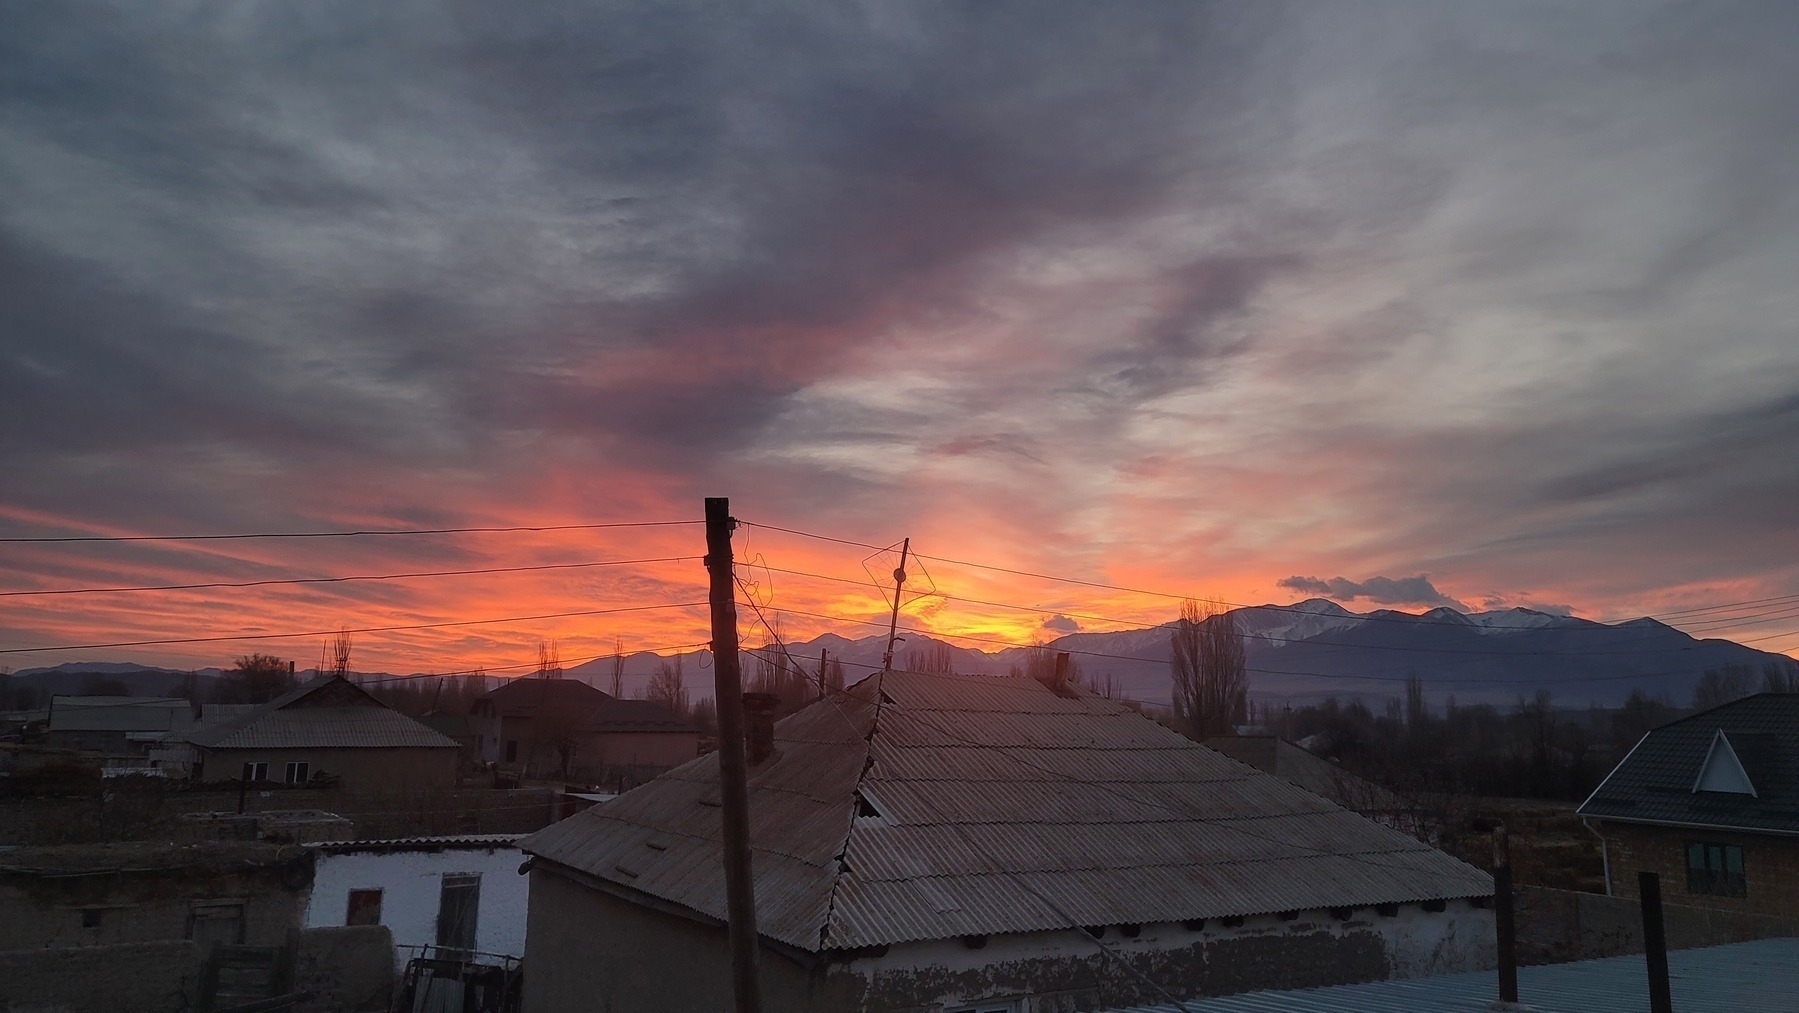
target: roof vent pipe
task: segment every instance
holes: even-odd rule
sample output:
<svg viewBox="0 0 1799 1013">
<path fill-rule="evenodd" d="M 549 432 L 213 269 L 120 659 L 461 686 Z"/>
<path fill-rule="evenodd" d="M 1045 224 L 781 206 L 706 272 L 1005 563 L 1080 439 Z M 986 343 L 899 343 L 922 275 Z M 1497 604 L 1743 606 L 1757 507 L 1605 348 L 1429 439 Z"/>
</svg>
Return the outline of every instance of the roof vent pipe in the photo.
<svg viewBox="0 0 1799 1013">
<path fill-rule="evenodd" d="M 774 694 L 751 692 L 742 694 L 744 719 L 746 760 L 752 766 L 762 763 L 774 754 L 774 714 L 778 699 Z"/>
</svg>

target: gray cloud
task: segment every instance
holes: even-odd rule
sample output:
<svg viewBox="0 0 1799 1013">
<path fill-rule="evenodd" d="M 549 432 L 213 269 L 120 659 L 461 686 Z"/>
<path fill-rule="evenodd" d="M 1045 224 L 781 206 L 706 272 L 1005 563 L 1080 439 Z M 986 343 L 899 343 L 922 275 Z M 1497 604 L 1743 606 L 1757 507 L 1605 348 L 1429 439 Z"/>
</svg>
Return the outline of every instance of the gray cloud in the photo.
<svg viewBox="0 0 1799 1013">
<path fill-rule="evenodd" d="M 1071 634 L 1079 631 L 1081 627 L 1078 622 L 1066 616 L 1059 614 L 1043 621 L 1042 628 L 1059 634 Z"/>
<path fill-rule="evenodd" d="M 1427 576 L 1421 575 L 1397 578 L 1377 576 L 1359 582 L 1340 577 L 1324 580 L 1314 577 L 1291 576 L 1278 581 L 1276 585 L 1303 594 L 1319 595 L 1342 601 L 1351 601 L 1366 598 L 1378 604 L 1445 606 L 1468 612 L 1467 606 L 1443 594 L 1432 585 Z"/>
</svg>

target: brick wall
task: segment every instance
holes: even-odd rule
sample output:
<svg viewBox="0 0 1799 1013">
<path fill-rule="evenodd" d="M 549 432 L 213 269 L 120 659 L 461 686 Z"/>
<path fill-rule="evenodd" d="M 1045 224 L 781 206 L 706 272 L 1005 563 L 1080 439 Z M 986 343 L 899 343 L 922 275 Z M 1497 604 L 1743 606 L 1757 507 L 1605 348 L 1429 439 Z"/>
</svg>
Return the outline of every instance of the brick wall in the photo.
<svg viewBox="0 0 1799 1013">
<path fill-rule="evenodd" d="M 1612 892 L 1617 897 L 1636 898 L 1640 870 L 1659 873 L 1663 903 L 1785 917 L 1799 911 L 1799 838 L 1693 829 L 1601 822 L 1595 828 L 1605 837 Z M 1739 846 L 1743 851 L 1747 896 L 1738 898 L 1695 892 L 1688 890 L 1685 848 L 1689 841 Z"/>
</svg>

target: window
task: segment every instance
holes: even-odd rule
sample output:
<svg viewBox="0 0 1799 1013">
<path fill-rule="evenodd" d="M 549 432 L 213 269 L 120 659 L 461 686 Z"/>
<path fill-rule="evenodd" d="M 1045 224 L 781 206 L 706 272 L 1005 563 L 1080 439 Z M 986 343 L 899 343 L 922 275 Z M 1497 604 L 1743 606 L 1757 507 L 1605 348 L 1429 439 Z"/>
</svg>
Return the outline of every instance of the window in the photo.
<svg viewBox="0 0 1799 1013">
<path fill-rule="evenodd" d="M 235 902 L 194 902 L 190 909 L 187 938 L 207 948 L 215 943 L 223 945 L 241 945 L 244 941 L 244 913 L 242 904 Z"/>
<path fill-rule="evenodd" d="M 245 762 L 243 766 L 242 780 L 252 782 L 266 781 L 268 776 L 268 764 L 264 762 Z"/>
<path fill-rule="evenodd" d="M 310 780 L 310 766 L 308 762 L 303 761 L 287 762 L 286 767 L 285 782 L 289 784 L 302 784 Z"/>
<path fill-rule="evenodd" d="M 349 894 L 344 925 L 349 926 L 381 924 L 383 890 L 376 888 L 351 890 Z"/>
<path fill-rule="evenodd" d="M 440 893 L 440 903 L 436 928 L 436 944 L 443 948 L 470 951 L 475 949 L 480 875 L 455 873 L 443 875 Z"/>
<path fill-rule="evenodd" d="M 508 740 L 505 744 L 505 762 L 513 762 L 517 761 L 518 744 L 517 740 Z"/>
<path fill-rule="evenodd" d="M 1689 893 L 1733 897 L 1746 897 L 1746 879 L 1742 849 L 1737 846 L 1703 842 L 1688 842 L 1686 847 L 1687 885 Z"/>
</svg>

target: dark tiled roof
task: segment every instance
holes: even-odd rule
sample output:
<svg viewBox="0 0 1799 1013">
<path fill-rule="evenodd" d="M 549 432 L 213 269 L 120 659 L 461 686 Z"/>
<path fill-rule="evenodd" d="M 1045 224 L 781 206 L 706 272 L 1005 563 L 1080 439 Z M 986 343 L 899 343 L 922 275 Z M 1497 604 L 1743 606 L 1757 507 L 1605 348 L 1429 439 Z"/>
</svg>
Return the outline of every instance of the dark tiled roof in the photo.
<svg viewBox="0 0 1799 1013">
<path fill-rule="evenodd" d="M 1580 815 L 1621 821 L 1719 827 L 1784 834 L 1799 834 L 1799 694 L 1765 693 L 1739 700 L 1656 728 L 1646 735 L 1579 809 Z M 1725 734 L 1756 791 L 1755 795 L 1692 790 L 1720 729 Z"/>
<path fill-rule="evenodd" d="M 565 712 L 572 708 L 585 710 L 613 697 L 577 679 L 551 679 L 534 676 L 526 676 L 513 679 L 489 692 L 482 700 L 502 717 L 532 717 L 545 708 Z"/>
<path fill-rule="evenodd" d="M 627 700 L 608 697 L 595 708 L 584 724 L 585 730 L 597 732 L 681 732 L 697 733 L 697 727 L 658 704 L 643 700 Z"/>
<path fill-rule="evenodd" d="M 1086 694 L 1067 699 L 1028 679 L 895 673 L 869 679 L 830 699 L 813 703 L 775 725 L 776 755 L 750 773 L 751 832 L 759 926 L 763 935 L 812 951 L 971 935 L 1490 896 L 1488 875 L 1420 842 L 1186 739 L 1123 705 Z M 710 754 L 521 840 L 522 851 L 715 918 L 725 916 L 717 759 Z"/>
</svg>

